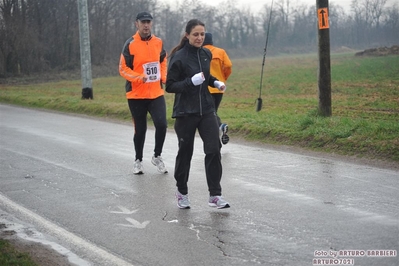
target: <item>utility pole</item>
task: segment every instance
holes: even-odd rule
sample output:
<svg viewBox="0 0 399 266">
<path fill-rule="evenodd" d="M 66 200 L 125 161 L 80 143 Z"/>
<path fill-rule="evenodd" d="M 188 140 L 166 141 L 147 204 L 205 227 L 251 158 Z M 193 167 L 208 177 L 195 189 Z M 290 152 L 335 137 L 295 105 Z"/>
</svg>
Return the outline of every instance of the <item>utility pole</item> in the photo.
<svg viewBox="0 0 399 266">
<path fill-rule="evenodd" d="M 319 99 L 319 114 L 323 116 L 328 117 L 332 115 L 331 100 L 331 77 L 330 54 L 330 47 L 329 24 L 329 0 L 317 0 L 316 3 L 317 8 L 318 24 L 318 52 L 319 62 L 318 77 Z"/>
<path fill-rule="evenodd" d="M 79 25 L 80 48 L 81 64 L 82 91 L 82 99 L 93 99 L 92 79 L 91 66 L 90 40 L 89 30 L 88 9 L 87 4 L 87 0 L 78 0 L 77 3 L 78 3 Z"/>
</svg>

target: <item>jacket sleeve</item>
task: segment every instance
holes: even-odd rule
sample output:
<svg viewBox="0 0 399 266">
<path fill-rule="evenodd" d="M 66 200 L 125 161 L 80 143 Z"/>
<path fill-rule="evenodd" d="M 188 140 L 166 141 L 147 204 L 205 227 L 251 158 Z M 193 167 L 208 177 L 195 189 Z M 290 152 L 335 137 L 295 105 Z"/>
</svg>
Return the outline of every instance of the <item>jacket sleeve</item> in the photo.
<svg viewBox="0 0 399 266">
<path fill-rule="evenodd" d="M 223 61 L 223 74 L 226 81 L 232 73 L 232 63 L 228 56 L 226 52 L 224 50 Z"/>
<path fill-rule="evenodd" d="M 134 84 L 143 84 L 143 78 L 144 76 L 139 73 L 134 71 L 133 68 L 134 56 L 129 53 L 129 41 L 127 41 L 124 46 L 122 52 L 120 56 L 119 67 L 119 71 L 120 75 L 128 81 L 133 83 Z"/>
<path fill-rule="evenodd" d="M 167 73 L 167 54 L 163 47 L 161 53 L 160 58 L 161 76 L 161 81 L 164 85 L 166 83 Z"/>
<path fill-rule="evenodd" d="M 169 62 L 168 69 L 167 73 L 166 86 L 165 90 L 170 93 L 180 93 L 185 91 L 186 89 L 194 86 L 191 81 L 191 77 L 182 77 L 182 73 L 184 73 L 184 72 L 181 60 L 176 60 L 172 57 Z"/>
<path fill-rule="evenodd" d="M 214 88 L 217 88 L 214 86 L 214 82 L 218 80 L 216 77 L 209 73 L 208 86 L 210 86 Z M 211 62 L 213 58 L 213 54 L 212 53 L 208 48 L 204 47 L 203 48 L 203 49 L 209 58 L 209 62 Z"/>
<path fill-rule="evenodd" d="M 214 86 L 214 82 L 219 80 L 210 74 L 210 77 L 208 82 L 208 86 L 210 86 L 214 88 L 217 88 Z"/>
</svg>

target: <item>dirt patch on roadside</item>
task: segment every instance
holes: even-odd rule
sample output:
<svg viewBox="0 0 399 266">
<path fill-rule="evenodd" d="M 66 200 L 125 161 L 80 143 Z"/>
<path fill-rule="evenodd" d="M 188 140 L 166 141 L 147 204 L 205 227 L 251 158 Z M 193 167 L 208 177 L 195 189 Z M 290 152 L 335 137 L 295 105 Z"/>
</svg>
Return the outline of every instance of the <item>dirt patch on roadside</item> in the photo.
<svg viewBox="0 0 399 266">
<path fill-rule="evenodd" d="M 397 45 L 395 45 L 391 47 L 383 47 L 367 49 L 363 51 L 359 52 L 356 53 L 355 56 L 380 56 L 395 55 L 399 55 L 399 46 Z"/>
<path fill-rule="evenodd" d="M 15 250 L 20 253 L 24 253 L 28 255 L 37 265 L 44 266 L 55 266 L 53 265 L 62 266 L 70 266 L 74 264 L 69 263 L 67 258 L 48 246 L 36 242 L 25 240 L 17 236 L 16 232 L 11 230 L 3 230 L 8 226 L 4 224 L 0 224 L 0 239 L 4 239 L 8 241 Z"/>
</svg>

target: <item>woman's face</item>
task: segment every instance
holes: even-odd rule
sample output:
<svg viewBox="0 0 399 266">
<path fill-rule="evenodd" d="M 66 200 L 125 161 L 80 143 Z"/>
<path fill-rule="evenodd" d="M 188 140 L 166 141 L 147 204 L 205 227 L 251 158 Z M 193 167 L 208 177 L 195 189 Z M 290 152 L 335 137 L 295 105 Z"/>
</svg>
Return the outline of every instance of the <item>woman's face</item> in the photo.
<svg viewBox="0 0 399 266">
<path fill-rule="evenodd" d="M 191 45 L 198 48 L 202 46 L 205 36 L 205 27 L 200 25 L 198 25 L 194 27 L 189 34 L 185 33 L 186 37 Z"/>
</svg>

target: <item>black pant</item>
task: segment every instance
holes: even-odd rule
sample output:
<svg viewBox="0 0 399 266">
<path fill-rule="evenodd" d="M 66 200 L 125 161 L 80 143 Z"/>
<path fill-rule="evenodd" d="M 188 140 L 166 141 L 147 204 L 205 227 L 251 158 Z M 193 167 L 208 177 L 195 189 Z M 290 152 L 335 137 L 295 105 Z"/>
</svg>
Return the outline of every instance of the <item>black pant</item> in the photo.
<svg viewBox="0 0 399 266">
<path fill-rule="evenodd" d="M 194 116 L 180 117 L 176 118 L 174 127 L 177 135 L 179 148 L 175 165 L 175 172 L 174 174 L 178 191 L 183 194 L 188 194 L 188 189 L 187 182 L 188 182 L 192 156 L 193 155 L 194 143 L 197 128 L 203 143 L 203 147 L 205 154 L 205 172 L 210 196 L 221 196 L 221 188 L 220 183 L 222 174 L 221 155 L 220 151 L 221 145 L 219 138 L 219 129 L 215 112 L 202 116 Z"/>
<path fill-rule="evenodd" d="M 216 114 L 217 114 L 218 110 L 219 107 L 223 97 L 223 93 L 212 93 L 212 98 L 213 96 L 215 106 Z M 217 115 L 218 125 L 220 126 L 222 124 L 221 121 L 220 117 Z"/>
<path fill-rule="evenodd" d="M 165 99 L 163 95 L 155 99 L 128 99 L 128 103 L 130 111 L 132 116 L 134 127 L 134 134 L 133 141 L 136 153 L 135 158 L 141 161 L 143 157 L 143 152 L 147 128 L 147 112 L 149 112 L 153 121 L 155 128 L 155 142 L 154 155 L 157 156 L 161 155 L 165 139 L 167 128 L 166 112 L 166 108 Z"/>
</svg>

